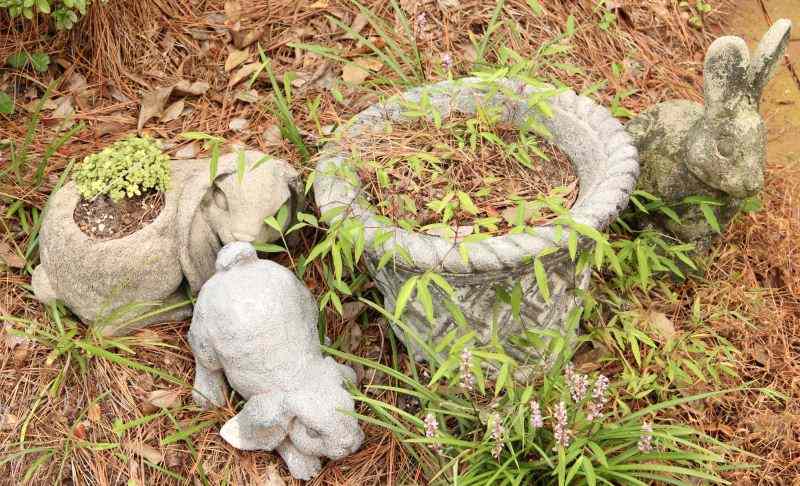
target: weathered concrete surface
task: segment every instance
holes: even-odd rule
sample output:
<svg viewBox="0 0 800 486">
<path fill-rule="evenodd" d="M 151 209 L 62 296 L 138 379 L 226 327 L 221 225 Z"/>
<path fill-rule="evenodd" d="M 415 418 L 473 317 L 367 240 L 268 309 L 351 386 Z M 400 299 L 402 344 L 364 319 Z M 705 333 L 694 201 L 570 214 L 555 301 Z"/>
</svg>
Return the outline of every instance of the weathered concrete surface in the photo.
<svg viewBox="0 0 800 486">
<path fill-rule="evenodd" d="M 381 223 L 359 194 L 359 182 L 350 180 L 339 171 L 350 155 L 348 146 L 333 141 L 323 151 L 314 184 L 314 195 L 322 213 L 334 208 L 346 208 L 350 215 L 364 222 L 366 237 L 366 258 L 371 272 L 384 296 L 386 308 L 393 312 L 399 289 L 408 278 L 432 270 L 442 274 L 456 290 L 452 298 L 465 315 L 469 328 L 475 331 L 481 344 L 488 344 L 495 333 L 509 353 L 524 363 L 539 361 L 541 351 L 523 342 L 527 331 L 564 330 L 566 315 L 577 305 L 576 289 L 586 289 L 588 274 L 576 275 L 575 263 L 568 256 L 566 231 L 560 235 L 553 225 L 538 226 L 534 234 L 511 234 L 491 238 L 469 245 L 469 258 L 465 262 L 453 242 L 444 238 L 407 231 Z M 627 204 L 639 172 L 637 153 L 622 125 L 604 108 L 587 98 L 566 90 L 548 100 L 554 116 L 546 117 L 527 104 L 528 97 L 537 92 L 535 88 L 513 81 L 502 81 L 503 90 L 493 95 L 474 77 L 412 89 L 401 96 L 407 101 L 419 101 L 425 94 L 444 119 L 454 112 L 474 114 L 478 105 L 502 107 L 505 120 L 519 125 L 529 117 L 536 117 L 554 136 L 553 142 L 570 157 L 580 180 L 580 193 L 570 212 L 575 220 L 596 229 L 604 229 Z M 445 311 L 448 297 L 432 285 L 433 306 L 439 312 L 434 322 L 428 322 L 421 304 L 414 300 L 405 308 L 404 321 L 425 342 L 434 343 L 457 326 L 451 315 Z M 338 133 L 345 137 L 356 137 L 365 130 L 376 130 L 405 119 L 400 99 L 395 98 L 360 113 Z M 550 283 L 551 301 L 544 299 L 536 282 L 531 261 L 543 251 L 555 247 L 558 251 L 542 259 Z M 498 286 L 510 292 L 516 282 L 522 286 L 521 320 L 516 318 L 508 305 L 498 306 L 494 291 Z M 401 246 L 411 255 L 412 263 L 396 257 L 378 271 L 376 265 L 382 254 Z M 398 328 L 396 333 L 419 360 L 425 358 L 418 341 Z M 373 243 L 381 231 L 391 236 L 376 248 Z"/>
<path fill-rule="evenodd" d="M 339 411 L 354 411 L 354 401 L 343 385 L 344 381 L 355 381 L 355 374 L 352 369 L 322 356 L 317 327 L 318 307 L 311 293 L 293 273 L 277 263 L 258 259 L 254 247 L 249 243 L 235 242 L 224 246 L 217 256 L 215 275 L 206 282 L 199 294 L 188 338 L 196 359 L 196 371 L 193 397 L 196 403 L 206 408 L 226 405 L 226 380 L 247 402 L 241 411 L 221 428 L 221 434 L 232 446 L 246 450 L 277 450 L 296 479 L 311 479 L 320 469 L 320 456 L 338 460 L 358 450 L 364 438 L 356 419 Z"/>
<path fill-rule="evenodd" d="M 725 225 L 732 219 L 743 199 L 758 194 L 763 186 L 766 143 L 766 131 L 759 112 L 760 95 L 776 67 L 789 40 L 791 21 L 784 19 L 776 22 L 763 37 L 752 56 L 744 40 L 733 36 L 720 37 L 711 44 L 706 55 L 704 71 L 704 106 L 684 100 L 671 101 L 659 104 L 641 114 L 627 125 L 627 129 L 634 139 L 641 158 L 642 174 L 637 187 L 653 194 L 675 208 L 683 222 L 679 224 L 663 216 L 655 216 L 655 220 L 682 240 L 706 246 L 716 234 L 696 205 L 679 205 L 686 196 L 704 196 L 720 201 L 723 205 L 715 208 L 720 225 Z"/>
<path fill-rule="evenodd" d="M 101 327 L 105 334 L 122 334 L 150 323 L 186 318 L 191 314 L 191 306 L 184 305 L 168 312 L 149 317 L 145 315 L 165 306 L 177 305 L 186 300 L 187 290 L 196 293 L 213 272 L 216 254 L 222 244 L 236 240 L 271 241 L 278 235 L 263 224 L 264 218 L 275 214 L 285 202 L 292 200 L 299 205 L 303 193 L 299 175 L 286 162 L 270 159 L 245 175 L 240 183 L 237 174 L 237 154 L 229 154 L 220 159 L 216 178 L 211 182 L 208 159 L 172 161 L 171 187 L 166 195 L 164 208 L 155 220 L 132 235 L 112 240 L 94 240 L 82 232 L 73 219 L 73 211 L 80 198 L 74 183 L 70 182 L 52 196 L 46 208 L 40 238 L 41 263 L 34 272 L 33 285 L 36 297 L 45 303 L 60 298 L 82 321 Z M 250 165 L 266 156 L 261 152 L 246 152 L 246 161 Z"/>
</svg>

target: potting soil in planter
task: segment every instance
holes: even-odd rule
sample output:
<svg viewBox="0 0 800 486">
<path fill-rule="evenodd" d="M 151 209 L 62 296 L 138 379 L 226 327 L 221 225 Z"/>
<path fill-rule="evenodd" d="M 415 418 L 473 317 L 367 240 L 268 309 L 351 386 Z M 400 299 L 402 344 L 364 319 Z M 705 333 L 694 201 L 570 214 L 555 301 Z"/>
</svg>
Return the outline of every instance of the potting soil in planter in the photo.
<svg viewBox="0 0 800 486">
<path fill-rule="evenodd" d="M 149 191 L 138 196 L 123 198 L 116 203 L 106 196 L 101 196 L 91 200 L 82 199 L 76 206 L 73 215 L 75 221 L 82 232 L 94 239 L 112 239 L 121 238 L 134 233 L 153 221 L 160 213 L 164 206 L 164 196 L 163 192 Z"/>
</svg>

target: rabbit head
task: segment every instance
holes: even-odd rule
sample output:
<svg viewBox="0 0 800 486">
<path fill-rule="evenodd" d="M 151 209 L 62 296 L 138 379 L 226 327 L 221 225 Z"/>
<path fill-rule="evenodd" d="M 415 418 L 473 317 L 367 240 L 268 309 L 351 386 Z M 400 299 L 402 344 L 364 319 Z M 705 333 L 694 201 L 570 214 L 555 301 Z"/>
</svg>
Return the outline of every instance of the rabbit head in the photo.
<svg viewBox="0 0 800 486">
<path fill-rule="evenodd" d="M 789 39 L 791 24 L 789 20 L 781 19 L 773 25 L 760 42 L 752 59 L 746 44 L 741 38 L 730 36 L 718 38 L 709 48 L 705 59 L 704 78 L 705 110 L 701 128 L 694 132 L 688 148 L 687 166 L 692 173 L 706 184 L 733 197 L 742 198 L 757 194 L 763 186 L 766 137 L 766 131 L 759 112 L 759 105 L 762 92 L 783 54 Z"/>
<path fill-rule="evenodd" d="M 288 391 L 275 391 L 250 397 L 241 412 L 225 423 L 220 432 L 223 438 L 234 447 L 244 450 L 273 450 L 283 441 L 288 438 L 299 452 L 307 456 L 340 459 L 359 449 L 364 437 L 355 417 L 345 414 L 354 410 L 354 401 L 349 393 L 343 386 L 344 374 L 341 370 L 342 366 L 329 358 L 320 359 L 309 365 L 304 365 L 301 375 L 296 380 L 296 387 Z"/>
<path fill-rule="evenodd" d="M 291 392 L 287 399 L 288 405 L 294 417 L 289 429 L 289 436 L 297 449 L 304 454 L 314 456 L 327 457 L 334 460 L 340 459 L 358 450 L 365 436 L 359 426 L 356 418 L 345 413 L 354 409 L 354 401 L 350 394 L 343 386 L 343 374 L 339 364 L 327 357 L 317 366 L 312 366 L 313 378 L 309 379 L 302 388 Z"/>
<path fill-rule="evenodd" d="M 264 219 L 275 215 L 284 204 L 290 203 L 290 215 L 296 210 L 302 200 L 303 192 L 299 174 L 285 162 L 273 159 L 263 159 L 263 154 L 256 152 L 245 152 L 245 170 L 241 174 L 238 169 L 238 154 L 231 154 L 221 157 L 219 164 L 222 169 L 215 179 L 205 202 L 208 222 L 221 241 L 223 245 L 234 241 L 257 242 L 267 242 L 276 240 L 279 236 L 276 230 L 264 224 Z M 292 222 L 287 217 L 286 226 Z"/>
</svg>

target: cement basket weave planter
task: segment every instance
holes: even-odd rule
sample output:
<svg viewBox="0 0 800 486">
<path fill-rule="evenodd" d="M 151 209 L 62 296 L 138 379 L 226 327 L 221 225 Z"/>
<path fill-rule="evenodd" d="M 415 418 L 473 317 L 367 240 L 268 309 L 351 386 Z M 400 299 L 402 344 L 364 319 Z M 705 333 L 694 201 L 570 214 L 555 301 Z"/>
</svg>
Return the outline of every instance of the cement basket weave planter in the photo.
<svg viewBox="0 0 800 486">
<path fill-rule="evenodd" d="M 364 223 L 367 243 L 365 252 L 368 268 L 385 298 L 386 309 L 393 311 L 398 290 L 408 278 L 432 269 L 443 275 L 456 290 L 453 298 L 483 343 L 488 343 L 494 330 L 510 355 L 525 363 L 532 364 L 541 358 L 536 349 L 514 343 L 512 337 L 524 335 L 526 330 L 564 330 L 566 317 L 579 302 L 574 290 L 588 288 L 588 271 L 576 276 L 576 267 L 567 250 L 566 230 L 559 241 L 553 225 L 538 226 L 535 235 L 521 234 L 497 236 L 470 245 L 468 262 L 464 261 L 450 240 L 388 226 L 378 221 L 375 214 L 359 195 L 359 188 L 335 170 L 350 158 L 350 152 L 339 140 L 356 136 L 364 131 L 385 128 L 387 123 L 404 122 L 401 100 L 397 97 L 364 110 L 339 132 L 342 138 L 327 145 L 317 166 L 314 194 L 321 213 L 343 206 L 348 216 L 360 219 Z M 452 112 L 474 114 L 477 100 L 484 106 L 502 106 L 505 120 L 520 126 L 529 116 L 536 116 L 554 136 L 552 142 L 570 158 L 579 178 L 580 191 L 570 213 L 577 222 L 602 230 L 626 207 L 639 173 L 638 154 L 622 125 L 606 109 L 587 98 L 568 90 L 548 99 L 554 115 L 548 118 L 526 104 L 527 97 L 537 89 L 511 80 L 502 83 L 519 95 L 512 98 L 500 93 L 489 95 L 486 87 L 475 77 L 415 88 L 400 96 L 406 100 L 418 101 L 424 92 L 445 120 Z M 436 343 L 456 325 L 444 308 L 445 294 L 431 285 L 437 320 L 433 324 L 427 321 L 421 305 L 411 300 L 402 319 L 429 343 Z M 543 250 L 552 246 L 560 249 L 542 259 L 548 276 L 551 298 L 548 303 L 540 294 L 530 261 Z M 497 305 L 495 287 L 511 289 L 518 281 L 522 287 L 521 321 L 514 317 L 509 305 Z M 382 269 L 375 270 L 380 257 L 396 245 L 404 247 L 414 260 L 412 265 L 397 257 Z M 414 340 L 394 329 L 417 359 L 424 358 Z M 372 243 L 380 230 L 389 230 L 393 236 L 376 250 Z"/>
</svg>

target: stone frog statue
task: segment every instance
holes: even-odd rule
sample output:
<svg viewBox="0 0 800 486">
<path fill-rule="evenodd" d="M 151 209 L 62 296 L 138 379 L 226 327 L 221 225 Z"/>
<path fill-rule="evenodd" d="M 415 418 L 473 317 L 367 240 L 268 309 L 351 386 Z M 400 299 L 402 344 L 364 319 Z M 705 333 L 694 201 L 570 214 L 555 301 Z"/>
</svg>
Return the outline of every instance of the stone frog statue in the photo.
<svg viewBox="0 0 800 486">
<path fill-rule="evenodd" d="M 171 179 L 162 210 L 154 221 L 128 236 L 116 239 L 95 240 L 83 233 L 74 220 L 73 211 L 81 197 L 72 181 L 51 196 L 45 211 L 40 238 L 41 263 L 34 271 L 32 285 L 36 298 L 46 303 L 60 299 L 84 322 L 100 327 L 104 334 L 119 335 L 151 323 L 188 318 L 193 308 L 186 303 L 189 293 L 196 294 L 206 280 L 213 275 L 216 255 L 223 244 L 238 240 L 268 242 L 279 238 L 278 232 L 264 224 L 264 219 L 277 213 L 281 206 L 288 204 L 292 215 L 302 205 L 304 193 L 300 176 L 289 164 L 256 151 L 245 151 L 244 156 L 246 170 L 242 175 L 240 153 L 226 154 L 219 159 L 215 178 L 211 179 L 209 159 L 172 161 Z M 162 313 L 156 309 L 172 309 Z"/>
<path fill-rule="evenodd" d="M 764 182 L 766 131 L 759 110 L 760 97 L 782 56 L 790 37 L 791 21 L 783 19 L 776 22 L 763 37 L 752 57 L 743 39 L 731 36 L 722 37 L 713 42 L 706 55 L 704 69 L 704 90 L 705 106 L 686 100 L 667 101 L 649 109 L 627 124 L 627 131 L 632 135 L 640 155 L 641 173 L 637 188 L 651 193 L 670 205 L 675 205 L 681 224 L 661 216 L 656 222 L 683 241 L 696 243 L 701 250 L 706 249 L 716 233 L 707 222 L 699 206 L 679 204 L 688 196 L 699 196 L 711 198 L 723 204 L 714 208 L 719 222 L 723 227 L 733 218 L 745 198 L 759 194 Z"/>
<path fill-rule="evenodd" d="M 198 296 L 188 337 L 196 362 L 196 370 L 193 396 L 196 403 L 205 408 L 224 405 L 226 401 L 226 380 L 247 401 L 242 410 L 221 427 L 221 436 L 234 447 L 245 450 L 276 450 L 285 461 L 292 476 L 298 479 L 309 479 L 317 474 L 321 466 L 320 457 L 340 459 L 360 449 L 364 436 L 355 418 L 340 411 L 354 411 L 354 401 L 343 385 L 345 381 L 355 382 L 355 374 L 351 368 L 321 355 L 317 326 L 318 308 L 312 294 L 293 273 L 277 263 L 258 259 L 254 246 L 244 242 L 234 242 L 223 247 L 216 259 L 217 273 L 206 282 Z"/>
</svg>

